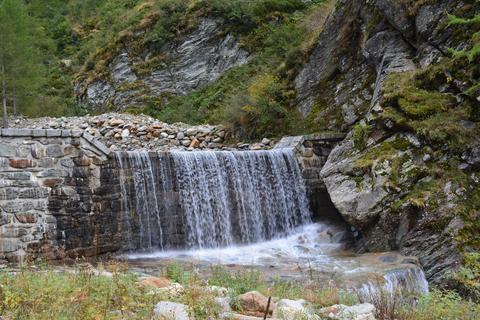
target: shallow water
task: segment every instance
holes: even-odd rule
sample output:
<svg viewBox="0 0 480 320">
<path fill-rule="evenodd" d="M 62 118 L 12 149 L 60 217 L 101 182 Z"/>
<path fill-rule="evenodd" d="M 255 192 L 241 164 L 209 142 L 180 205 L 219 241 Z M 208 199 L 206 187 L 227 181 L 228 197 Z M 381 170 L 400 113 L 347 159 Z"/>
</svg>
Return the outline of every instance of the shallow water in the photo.
<svg viewBox="0 0 480 320">
<path fill-rule="evenodd" d="M 421 268 L 416 264 L 414 259 L 406 257 L 394 252 L 357 255 L 346 249 L 344 241 L 345 230 L 340 226 L 316 223 L 297 228 L 295 233 L 290 236 L 250 245 L 213 249 L 200 249 L 181 251 L 160 251 L 151 253 L 131 254 L 126 256 L 133 268 L 152 272 L 170 262 L 176 262 L 202 269 L 207 273 L 209 268 L 214 265 L 221 265 L 230 270 L 241 270 L 247 268 L 253 268 L 260 271 L 267 278 L 273 279 L 278 278 L 301 281 L 306 280 L 312 280 L 336 285 L 368 295 L 383 290 L 393 293 L 399 290 L 404 290 L 417 294 L 428 292 L 428 286 Z"/>
</svg>

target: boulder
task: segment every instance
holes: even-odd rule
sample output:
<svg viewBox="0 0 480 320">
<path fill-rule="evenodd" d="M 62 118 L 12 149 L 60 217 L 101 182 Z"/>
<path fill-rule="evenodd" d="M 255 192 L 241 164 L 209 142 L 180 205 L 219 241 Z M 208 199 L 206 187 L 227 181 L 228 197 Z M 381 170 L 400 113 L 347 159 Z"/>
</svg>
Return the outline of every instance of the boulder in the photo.
<svg viewBox="0 0 480 320">
<path fill-rule="evenodd" d="M 199 147 L 201 143 L 198 139 L 194 138 L 193 139 L 190 144 L 189 147 L 190 148 L 197 148 Z"/>
<path fill-rule="evenodd" d="M 219 307 L 221 311 L 220 313 L 224 313 L 231 312 L 231 308 L 230 303 L 231 305 L 231 301 L 230 297 L 217 297 L 213 300 L 215 300 L 215 302 Z"/>
<path fill-rule="evenodd" d="M 334 320 L 376 320 L 375 315 L 376 308 L 372 304 L 368 303 L 362 303 L 364 304 L 353 305 L 355 306 L 335 305 L 320 309 L 319 314 L 323 317 Z"/>
<path fill-rule="evenodd" d="M 264 295 L 257 291 L 251 291 L 238 296 L 238 303 L 239 309 L 243 314 L 256 316 L 260 316 L 264 315 L 267 309 L 268 302 L 268 298 L 264 296 Z M 274 307 L 272 301 L 269 310 L 269 314 L 271 314 Z"/>
<path fill-rule="evenodd" d="M 146 277 L 140 279 L 139 282 L 140 285 L 145 286 L 159 288 L 164 288 L 169 287 L 172 285 L 172 281 L 170 279 L 162 277 Z"/>
<path fill-rule="evenodd" d="M 124 139 L 129 137 L 130 136 L 130 132 L 129 129 L 124 129 L 121 133 L 121 137 Z"/>
<path fill-rule="evenodd" d="M 162 301 L 157 303 L 154 309 L 154 315 L 152 320 L 188 320 L 190 319 L 187 305 L 166 301 Z"/>
<path fill-rule="evenodd" d="M 177 283 L 173 283 L 169 286 L 167 286 L 162 288 L 158 288 L 156 291 L 159 293 L 163 293 L 172 298 L 175 298 L 181 296 L 185 291 L 184 287 L 181 285 Z"/>
<path fill-rule="evenodd" d="M 221 320 L 222 319 L 229 320 L 263 320 L 263 316 L 261 317 L 251 316 L 235 313 L 230 312 L 226 312 L 220 315 Z M 269 318 L 267 319 L 273 320 L 273 318 Z"/>
<path fill-rule="evenodd" d="M 116 118 L 112 119 L 108 121 L 108 125 L 114 127 L 122 125 L 125 123 L 124 121 L 120 119 L 114 119 Z"/>
<path fill-rule="evenodd" d="M 318 315 L 314 314 L 308 302 L 304 300 L 296 300 L 282 299 L 277 302 L 275 308 L 273 312 L 273 318 L 276 318 L 286 320 L 294 320 L 298 319 L 313 320 L 320 320 L 320 317 Z"/>
<path fill-rule="evenodd" d="M 208 288 L 207 286 L 207 291 L 212 293 L 213 294 L 218 297 L 228 297 L 229 295 L 230 290 L 228 288 L 216 286 L 209 286 Z"/>
</svg>

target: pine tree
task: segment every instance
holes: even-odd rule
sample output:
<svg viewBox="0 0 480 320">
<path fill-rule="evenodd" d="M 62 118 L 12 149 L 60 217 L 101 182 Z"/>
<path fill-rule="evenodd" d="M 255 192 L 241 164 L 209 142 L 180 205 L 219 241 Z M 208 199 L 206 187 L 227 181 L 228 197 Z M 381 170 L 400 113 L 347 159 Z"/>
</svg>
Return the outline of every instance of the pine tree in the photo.
<svg viewBox="0 0 480 320">
<path fill-rule="evenodd" d="M 40 31 L 34 19 L 28 15 L 25 3 L 21 0 L 0 0 L 0 61 L 2 93 L 3 109 L 3 126 L 7 128 L 7 103 L 12 104 L 13 114 L 17 114 L 19 106 L 27 104 L 35 100 L 39 87 L 43 81 L 41 76 L 43 67 L 41 59 L 44 55 L 40 49 L 42 39 Z"/>
</svg>

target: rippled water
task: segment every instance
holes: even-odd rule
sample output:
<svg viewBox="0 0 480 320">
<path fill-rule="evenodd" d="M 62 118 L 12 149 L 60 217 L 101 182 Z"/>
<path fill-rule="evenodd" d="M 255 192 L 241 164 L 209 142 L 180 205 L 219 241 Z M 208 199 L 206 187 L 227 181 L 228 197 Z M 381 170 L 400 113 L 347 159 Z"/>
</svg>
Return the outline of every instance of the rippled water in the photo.
<svg viewBox="0 0 480 320">
<path fill-rule="evenodd" d="M 131 263 L 141 268 L 146 268 L 174 261 L 203 268 L 207 268 L 212 265 L 221 265 L 236 270 L 247 267 L 252 267 L 262 272 L 267 276 L 298 280 L 309 278 L 326 283 L 333 282 L 348 289 L 355 290 L 361 295 L 367 297 L 384 291 L 394 293 L 399 290 L 420 294 L 428 292 L 428 285 L 423 272 L 411 259 L 394 252 L 378 254 L 368 254 L 356 255 L 345 249 L 345 231 L 343 227 L 318 223 L 314 223 L 298 228 L 295 233 L 290 236 L 250 245 L 214 249 L 165 251 L 143 254 L 131 254 L 127 256 Z"/>
</svg>

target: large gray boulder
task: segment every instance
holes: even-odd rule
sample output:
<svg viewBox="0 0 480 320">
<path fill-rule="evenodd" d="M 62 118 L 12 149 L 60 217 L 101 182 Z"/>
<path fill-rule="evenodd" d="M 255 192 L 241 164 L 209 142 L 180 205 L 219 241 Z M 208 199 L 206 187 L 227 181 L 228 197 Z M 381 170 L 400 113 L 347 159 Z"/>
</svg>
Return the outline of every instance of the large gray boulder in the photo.
<svg viewBox="0 0 480 320">
<path fill-rule="evenodd" d="M 167 301 L 163 301 L 156 304 L 154 311 L 154 315 L 152 320 L 190 320 L 189 314 L 187 306 L 182 304 Z"/>
<path fill-rule="evenodd" d="M 342 305 L 342 304 L 320 309 L 319 313 L 327 319 L 338 320 L 376 320 L 375 313 L 376 311 L 375 306 L 369 303 L 357 304 L 359 305 L 350 306 Z"/>
</svg>

